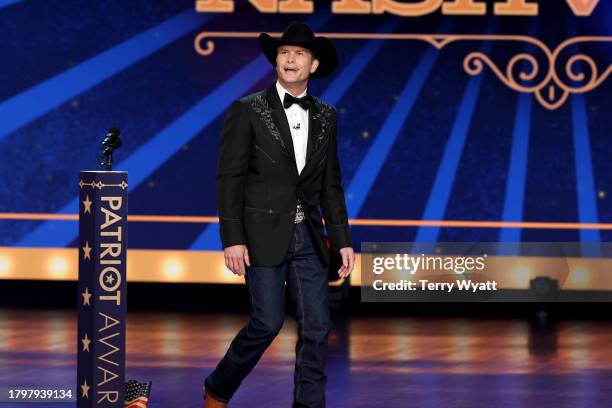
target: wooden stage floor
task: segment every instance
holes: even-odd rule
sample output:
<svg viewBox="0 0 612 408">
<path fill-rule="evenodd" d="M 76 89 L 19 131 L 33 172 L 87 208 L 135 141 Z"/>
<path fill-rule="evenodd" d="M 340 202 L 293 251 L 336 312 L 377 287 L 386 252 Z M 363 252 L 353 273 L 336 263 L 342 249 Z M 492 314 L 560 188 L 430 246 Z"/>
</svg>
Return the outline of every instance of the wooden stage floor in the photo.
<svg viewBox="0 0 612 408">
<path fill-rule="evenodd" d="M 509 407 L 612 407 L 612 323 L 606 322 L 570 321 L 543 328 L 521 320 L 434 319 L 389 317 L 354 317 L 343 321 L 336 321 L 330 340 L 327 395 L 329 408 L 364 407 Z M 127 378 L 153 381 L 150 407 L 171 408 L 201 408 L 201 388 L 203 379 L 213 368 L 235 334 L 248 317 L 240 315 L 168 314 L 138 312 L 128 315 Z M 0 387 L 61 385 L 76 388 L 76 313 L 71 311 L 17 311 L 0 309 Z M 295 324 L 288 318 L 283 329 L 252 374 L 246 380 L 229 407 L 268 408 L 289 408 L 291 401 L 295 335 Z M 68 407 L 74 404 L 13 404 L 17 408 Z M 1 408 L 12 406 L 0 404 Z"/>
</svg>

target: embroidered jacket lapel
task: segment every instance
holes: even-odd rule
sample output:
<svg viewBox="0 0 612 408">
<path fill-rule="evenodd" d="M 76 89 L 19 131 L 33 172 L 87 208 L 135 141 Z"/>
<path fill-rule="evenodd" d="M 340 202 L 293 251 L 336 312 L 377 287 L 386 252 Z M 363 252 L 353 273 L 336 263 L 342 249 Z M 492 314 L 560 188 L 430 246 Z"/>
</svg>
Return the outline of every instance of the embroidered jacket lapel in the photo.
<svg viewBox="0 0 612 408">
<path fill-rule="evenodd" d="M 320 147 L 324 142 L 331 122 L 332 108 L 328 105 L 322 102 L 317 98 L 313 96 L 313 102 L 309 111 L 309 134 L 307 148 L 307 159 L 305 169 L 309 166 L 310 159 L 312 156 Z M 305 173 L 304 169 L 301 174 Z"/>
<path fill-rule="evenodd" d="M 254 110 L 259 116 L 273 139 L 279 146 L 281 150 L 290 160 L 297 176 L 297 168 L 293 143 L 289 126 L 285 112 L 274 84 L 266 90 L 265 94 L 261 94 L 254 98 L 252 102 L 252 106 Z M 305 170 L 308 166 L 311 157 L 316 152 L 323 142 L 329 126 L 332 112 L 330 106 L 321 102 L 319 99 L 313 96 L 313 102 L 309 110 L 308 116 L 309 124 L 308 129 L 307 152 Z M 306 171 L 302 170 L 301 175 Z"/>
<path fill-rule="evenodd" d="M 318 115 L 317 116 L 318 108 L 316 103 L 314 103 L 314 97 L 313 102 L 310 107 L 308 111 L 308 118 L 309 122 L 308 131 L 307 147 L 306 162 L 307 165 L 311 156 L 316 143 L 315 135 L 317 135 L 319 131 L 320 127 L 320 123 L 317 119 Z"/>
</svg>

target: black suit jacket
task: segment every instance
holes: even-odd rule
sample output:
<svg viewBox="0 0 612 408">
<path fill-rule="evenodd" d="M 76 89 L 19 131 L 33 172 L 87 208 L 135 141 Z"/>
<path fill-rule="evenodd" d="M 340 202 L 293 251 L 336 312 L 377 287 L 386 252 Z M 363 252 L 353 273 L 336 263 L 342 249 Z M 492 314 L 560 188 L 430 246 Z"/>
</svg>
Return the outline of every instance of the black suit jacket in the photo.
<svg viewBox="0 0 612 408">
<path fill-rule="evenodd" d="M 221 136 L 217 172 L 217 199 L 219 212 L 221 240 L 224 248 L 235 244 L 246 244 L 252 266 L 274 266 L 280 264 L 288 248 L 294 226 L 296 205 L 299 198 L 305 213 L 307 225 L 315 235 L 317 248 L 325 263 L 329 263 L 329 251 L 326 245 L 320 207 L 322 211 L 328 236 L 334 251 L 352 245 L 337 153 L 337 113 L 334 107 L 314 97 L 309 112 L 309 120 L 306 165 L 298 175 L 291 134 L 286 116 L 275 85 L 267 89 L 244 97 L 233 102 L 226 117 Z"/>
</svg>

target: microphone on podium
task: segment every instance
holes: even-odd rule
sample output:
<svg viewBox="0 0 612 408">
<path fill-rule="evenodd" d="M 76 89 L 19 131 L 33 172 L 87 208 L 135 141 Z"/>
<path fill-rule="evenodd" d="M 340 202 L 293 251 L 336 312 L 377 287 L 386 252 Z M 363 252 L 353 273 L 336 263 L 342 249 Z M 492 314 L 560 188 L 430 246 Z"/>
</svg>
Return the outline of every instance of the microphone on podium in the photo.
<svg viewBox="0 0 612 408">
<path fill-rule="evenodd" d="M 107 133 L 104 139 L 101 144 L 103 150 L 99 157 L 102 161 L 102 156 L 105 159 L 98 164 L 101 166 L 106 166 L 106 171 L 111 171 L 112 167 L 112 157 L 114 150 L 118 149 L 122 145 L 122 141 L 119 137 L 120 133 L 120 129 L 116 127 L 112 127 Z"/>
</svg>

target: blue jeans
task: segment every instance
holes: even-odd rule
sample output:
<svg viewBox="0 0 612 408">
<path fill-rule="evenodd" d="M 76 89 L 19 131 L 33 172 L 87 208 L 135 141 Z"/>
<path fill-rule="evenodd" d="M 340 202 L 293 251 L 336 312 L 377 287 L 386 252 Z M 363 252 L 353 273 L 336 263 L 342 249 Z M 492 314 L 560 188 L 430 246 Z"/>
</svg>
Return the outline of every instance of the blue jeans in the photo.
<svg viewBox="0 0 612 408">
<path fill-rule="evenodd" d="M 246 281 L 251 299 L 252 309 L 250 320 L 235 337 L 225 355 L 216 368 L 205 380 L 205 389 L 219 401 L 229 401 L 243 380 L 255 366 L 262 355 L 281 329 L 284 319 L 284 295 L 286 282 L 294 309 L 298 330 L 298 336 L 294 377 L 294 399 L 293 408 L 325 408 L 325 385 L 327 378 L 324 372 L 327 348 L 327 339 L 331 326 L 327 267 L 321 259 L 314 245 L 310 230 L 304 221 L 295 225 L 294 231 L 286 254 L 281 264 L 274 267 L 247 267 Z"/>
</svg>

